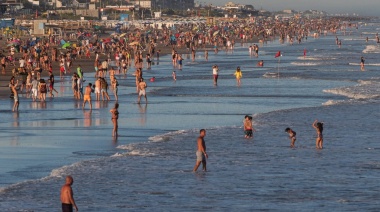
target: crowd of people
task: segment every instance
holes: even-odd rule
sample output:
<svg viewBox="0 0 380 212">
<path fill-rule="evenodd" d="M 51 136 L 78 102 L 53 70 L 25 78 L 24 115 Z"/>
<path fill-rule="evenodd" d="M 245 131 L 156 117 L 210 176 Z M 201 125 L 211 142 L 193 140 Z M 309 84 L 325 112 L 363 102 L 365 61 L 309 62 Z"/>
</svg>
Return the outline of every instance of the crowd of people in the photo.
<svg viewBox="0 0 380 212">
<path fill-rule="evenodd" d="M 12 66 L 12 77 L 8 83 L 14 100 L 13 111 L 18 111 L 19 105 L 19 94 L 24 93 L 26 98 L 30 98 L 34 101 L 46 102 L 47 94 L 53 99 L 58 92 L 54 87 L 55 81 L 52 67 L 59 67 L 60 81 L 67 80 L 67 75 L 71 76 L 72 91 L 74 99 L 83 101 L 82 108 L 85 109 L 87 102 L 92 110 L 92 93 L 95 93 L 96 101 L 110 101 L 109 89 L 112 90 L 116 106 L 110 110 L 113 125 L 112 136 L 117 138 L 118 134 L 119 103 L 117 75 L 126 75 L 129 69 L 135 69 L 134 73 L 137 98 L 139 104 L 143 95 L 146 105 L 148 102 L 146 92 L 147 84 L 143 77 L 143 69 L 150 69 L 153 61 L 159 61 L 161 50 L 157 48 L 171 48 L 173 70 L 172 74 L 173 80 L 177 80 L 175 69 L 182 70 L 183 58 L 181 51 L 191 55 L 191 60 L 195 62 L 197 51 L 204 49 L 204 60 L 208 61 L 208 48 L 212 48 L 217 55 L 219 51 L 232 52 L 237 41 L 244 43 L 251 42 L 256 39 L 258 44 L 251 45 L 248 50 L 250 57 L 259 57 L 259 45 L 279 37 L 280 42 L 289 42 L 290 46 L 295 42 L 299 43 L 311 36 L 316 37 L 322 34 L 335 33 L 339 30 L 345 30 L 349 27 L 337 18 L 329 19 L 302 19 L 291 21 L 265 20 L 258 20 L 254 23 L 247 20 L 239 20 L 235 22 L 221 22 L 211 26 L 204 23 L 195 24 L 191 23 L 178 26 L 147 26 L 144 30 L 131 28 L 120 34 L 115 34 L 107 38 L 101 38 L 96 35 L 82 36 L 84 32 L 78 31 L 77 36 L 83 38 L 63 48 L 59 47 L 66 44 L 65 37 L 58 37 L 50 35 L 45 38 L 13 38 L 9 40 L 15 44 L 9 50 L 9 55 L 2 55 L 0 60 L 3 74 Z M 205 172 L 207 155 L 205 142 L 206 130 L 202 129 L 197 140 L 197 160 L 193 170 L 196 171 L 202 163 Z M 69 175 L 61 192 L 62 207 L 76 207 L 71 188 L 73 180 Z M 316 148 L 323 149 L 323 123 L 316 120 L 312 125 L 317 131 Z M 254 130 L 251 116 L 246 116 L 243 123 L 245 138 L 252 138 Z M 284 130 L 289 136 L 291 148 L 295 146 L 296 133 L 291 127 Z M 93 66 L 94 78 L 84 71 L 82 66 L 90 61 Z M 216 63 L 212 68 L 213 82 L 215 86 L 218 82 L 219 68 Z M 237 67 L 234 73 L 237 85 L 241 87 L 241 80 L 243 76 L 241 69 Z M 264 66 L 264 60 L 259 60 L 258 66 Z M 364 59 L 362 56 L 361 61 L 362 71 L 364 68 Z M 16 61 L 16 52 L 21 56 Z M 341 45 L 341 41 L 337 40 L 337 45 Z M 85 87 L 84 82 L 90 82 Z"/>
</svg>

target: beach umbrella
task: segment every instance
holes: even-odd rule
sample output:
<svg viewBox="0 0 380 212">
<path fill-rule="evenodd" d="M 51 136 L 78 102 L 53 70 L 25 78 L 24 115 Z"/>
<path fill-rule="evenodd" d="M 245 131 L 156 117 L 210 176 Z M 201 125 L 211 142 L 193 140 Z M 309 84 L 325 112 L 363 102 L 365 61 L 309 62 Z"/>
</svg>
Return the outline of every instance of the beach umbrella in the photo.
<svg viewBox="0 0 380 212">
<path fill-rule="evenodd" d="M 107 39 L 103 39 L 102 42 L 105 43 L 110 43 L 111 42 L 111 38 L 105 38 Z"/>
<path fill-rule="evenodd" d="M 62 45 L 62 48 L 65 49 L 68 47 L 70 47 L 71 44 L 70 43 L 66 43 Z"/>
</svg>

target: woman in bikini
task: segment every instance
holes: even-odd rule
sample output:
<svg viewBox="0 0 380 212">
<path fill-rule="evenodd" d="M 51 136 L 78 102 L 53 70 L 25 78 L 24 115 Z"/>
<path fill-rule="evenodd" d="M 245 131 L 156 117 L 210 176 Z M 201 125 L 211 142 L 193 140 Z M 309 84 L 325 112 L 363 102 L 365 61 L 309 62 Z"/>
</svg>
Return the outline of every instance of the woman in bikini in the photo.
<svg viewBox="0 0 380 212">
<path fill-rule="evenodd" d="M 317 121 L 319 120 L 315 120 L 312 126 L 316 129 L 317 134 L 316 143 L 316 148 L 318 149 L 322 149 L 323 147 L 323 123 L 319 122 Z"/>
<path fill-rule="evenodd" d="M 117 137 L 118 135 L 118 118 L 119 114 L 118 110 L 119 104 L 117 103 L 116 102 L 114 108 L 110 110 L 110 112 L 112 116 L 111 120 L 112 120 L 114 126 L 112 135 L 113 137 Z"/>
</svg>

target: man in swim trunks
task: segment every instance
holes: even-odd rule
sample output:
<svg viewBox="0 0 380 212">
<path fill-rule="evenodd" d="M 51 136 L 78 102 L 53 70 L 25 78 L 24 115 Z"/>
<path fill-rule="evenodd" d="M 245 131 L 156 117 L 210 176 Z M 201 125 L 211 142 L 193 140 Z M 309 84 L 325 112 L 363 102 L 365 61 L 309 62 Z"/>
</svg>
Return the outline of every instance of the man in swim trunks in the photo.
<svg viewBox="0 0 380 212">
<path fill-rule="evenodd" d="M 92 88 L 92 83 L 89 83 L 88 86 L 85 87 L 84 99 L 82 108 L 83 110 L 87 101 L 88 101 L 90 106 L 90 110 L 92 110 L 91 94 L 91 93 L 95 91 Z"/>
<path fill-rule="evenodd" d="M 142 96 L 146 97 L 145 98 L 145 102 L 147 103 L 146 89 L 147 85 L 143 78 L 141 78 L 139 83 L 138 86 L 139 91 L 138 100 L 138 104 L 140 104 L 141 95 Z"/>
<path fill-rule="evenodd" d="M 206 147 L 205 143 L 204 138 L 206 135 L 206 131 L 205 129 L 201 129 L 200 131 L 200 135 L 197 140 L 197 149 L 196 154 L 197 158 L 196 163 L 194 167 L 193 172 L 196 172 L 201 163 L 202 163 L 203 169 L 203 171 L 207 171 L 206 166 L 206 158 L 208 158 L 208 156 L 206 152 Z"/>
<path fill-rule="evenodd" d="M 75 209 L 77 212 L 78 210 L 78 208 L 73 197 L 73 192 L 71 187 L 73 183 L 73 179 L 71 176 L 67 176 L 65 181 L 66 181 L 64 185 L 62 186 L 60 196 L 61 201 L 62 205 L 62 212 L 72 212 L 73 210 L 73 205 Z"/>
<path fill-rule="evenodd" d="M 245 138 L 252 138 L 253 136 L 253 129 L 254 131 L 252 124 L 252 117 L 247 115 L 246 115 L 243 124 L 244 122 L 244 128 Z"/>
<path fill-rule="evenodd" d="M 101 79 L 99 76 L 98 78 L 95 82 L 95 90 L 96 100 L 98 101 L 100 100 L 101 86 Z"/>
</svg>

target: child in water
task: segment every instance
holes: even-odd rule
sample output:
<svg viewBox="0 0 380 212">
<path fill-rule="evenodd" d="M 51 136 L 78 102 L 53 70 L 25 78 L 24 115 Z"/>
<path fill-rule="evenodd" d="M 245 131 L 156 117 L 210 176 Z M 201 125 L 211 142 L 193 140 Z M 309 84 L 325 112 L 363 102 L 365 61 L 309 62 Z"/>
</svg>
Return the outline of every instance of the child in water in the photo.
<svg viewBox="0 0 380 212">
<path fill-rule="evenodd" d="M 240 86 L 241 84 L 242 73 L 239 66 L 238 66 L 234 74 L 236 78 L 237 82 L 237 85 Z"/>
<path fill-rule="evenodd" d="M 293 148 L 296 140 L 296 132 L 294 131 L 290 128 L 286 128 L 285 131 L 286 132 L 289 134 L 289 139 L 291 140 L 290 147 Z"/>
<path fill-rule="evenodd" d="M 244 121 L 243 120 L 244 128 L 245 138 L 252 138 L 253 136 L 253 131 L 255 131 L 253 127 L 252 121 L 252 117 L 247 115 L 246 114 Z"/>
<path fill-rule="evenodd" d="M 317 134 L 316 143 L 316 148 L 318 149 L 322 149 L 323 147 L 323 123 L 319 122 L 317 121 L 319 120 L 315 120 L 312 126 L 316 129 Z"/>
</svg>

